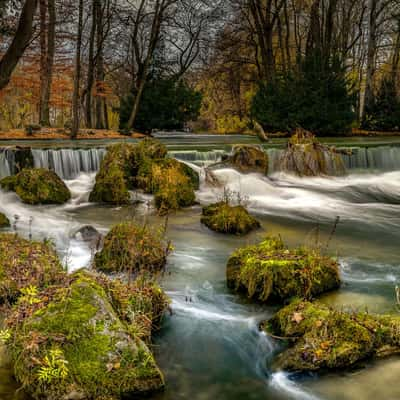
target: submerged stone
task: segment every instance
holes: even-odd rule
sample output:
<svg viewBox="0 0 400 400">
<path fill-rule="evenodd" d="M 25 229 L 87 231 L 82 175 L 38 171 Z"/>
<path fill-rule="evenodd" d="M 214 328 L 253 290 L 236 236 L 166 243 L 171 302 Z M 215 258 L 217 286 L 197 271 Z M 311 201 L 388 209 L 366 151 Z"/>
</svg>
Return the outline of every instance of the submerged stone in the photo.
<svg viewBox="0 0 400 400">
<path fill-rule="evenodd" d="M 95 255 L 94 264 L 96 269 L 105 272 L 111 273 L 125 271 L 123 272 L 137 273 L 142 270 L 153 272 L 161 270 L 165 265 L 170 246 L 164 240 L 162 234 L 156 232 L 146 225 L 139 225 L 133 222 L 124 222 L 113 227 L 105 237 L 103 249 Z"/>
<path fill-rule="evenodd" d="M 24 203 L 35 205 L 40 204 L 62 204 L 70 200 L 71 194 L 64 182 L 58 176 L 55 172 L 41 168 L 36 169 L 25 169 L 13 176 L 6 177 L 0 181 L 0 186 L 5 190 L 14 191 Z"/>
<path fill-rule="evenodd" d="M 331 290 L 336 289 L 340 286 L 339 266 L 336 260 L 320 253 L 320 251 L 303 247 L 292 249 L 287 248 L 280 238 L 272 237 L 266 239 L 258 245 L 251 246 L 240 249 L 231 255 L 227 264 L 227 283 L 230 288 L 247 294 L 249 298 L 263 302 L 274 302 L 283 303 L 294 297 L 309 299 Z"/>
<path fill-rule="evenodd" d="M 289 347 L 280 354 L 274 362 L 274 369 L 280 369 L 299 372 L 349 368 L 360 362 L 374 356 L 385 356 L 400 352 L 400 317 L 388 315 L 374 315 L 366 313 L 351 313 L 335 310 L 319 303 L 313 303 L 297 300 L 280 310 L 272 319 L 261 325 L 262 329 L 268 334 L 284 338 L 288 340 Z"/>
<path fill-rule="evenodd" d="M 344 162 L 339 151 L 334 148 L 322 144 L 317 140 L 315 136 L 308 132 L 298 128 L 296 133 L 292 136 L 288 142 L 288 146 L 279 159 L 278 164 L 275 168 L 281 171 L 295 174 L 301 176 L 315 176 L 326 175 L 341 176 L 346 174 L 346 170 Z"/>
<path fill-rule="evenodd" d="M 8 345 L 14 364 L 15 377 L 29 395 L 36 399 L 119 399 L 131 396 L 141 396 L 161 389 L 164 385 L 163 375 L 159 369 L 149 348 L 141 338 L 132 333 L 139 330 L 121 320 L 118 313 L 114 308 L 108 293 L 93 275 L 81 272 L 71 277 L 68 285 L 52 287 L 36 296 L 34 302 L 20 301 L 10 319 L 12 333 Z M 132 304 L 136 301 L 134 309 L 140 307 L 139 298 L 132 296 Z"/>
<path fill-rule="evenodd" d="M 268 174 L 269 165 L 268 156 L 264 150 L 258 146 L 250 145 L 237 145 L 233 147 L 233 154 L 227 159 L 231 164 L 242 173 L 257 172 L 263 174 Z"/>
<path fill-rule="evenodd" d="M 10 226 L 10 222 L 6 215 L 0 212 L 0 228 L 5 228 Z"/>
<path fill-rule="evenodd" d="M 8 302 L 13 303 L 22 295 L 22 290 L 28 287 L 43 288 L 56 283 L 63 279 L 64 274 L 62 266 L 55 251 L 50 244 L 42 242 L 28 241 L 14 234 L 0 234 L 0 303 Z"/>
<path fill-rule="evenodd" d="M 243 235 L 248 233 L 251 231 L 260 227 L 260 223 L 253 217 L 249 214 L 245 207 L 240 205 L 234 206 L 229 205 L 227 202 L 220 202 L 218 203 L 203 207 L 201 221 L 205 225 L 210 229 L 217 232 L 230 234 Z"/>
</svg>

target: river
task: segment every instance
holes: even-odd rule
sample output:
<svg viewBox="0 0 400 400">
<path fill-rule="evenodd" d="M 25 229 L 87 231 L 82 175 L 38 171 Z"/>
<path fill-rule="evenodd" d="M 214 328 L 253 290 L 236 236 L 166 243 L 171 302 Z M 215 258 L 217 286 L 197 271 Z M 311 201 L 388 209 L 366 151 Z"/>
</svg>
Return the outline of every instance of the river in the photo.
<svg viewBox="0 0 400 400">
<path fill-rule="evenodd" d="M 343 286 L 339 291 L 323 296 L 322 302 L 346 309 L 367 309 L 372 312 L 396 312 L 394 287 L 400 280 L 400 254 L 398 247 L 400 236 L 400 148 L 390 143 L 361 146 L 357 143 L 349 143 L 357 151 L 346 160 L 349 176 L 337 178 L 297 178 L 272 170 L 268 178 L 255 174 L 243 175 L 231 169 L 220 169 L 216 173 L 229 189 L 240 192 L 248 207 L 262 223 L 262 229 L 243 238 L 220 235 L 212 232 L 200 224 L 200 206 L 179 212 L 169 219 L 168 236 L 175 245 L 162 284 L 172 301 L 172 315 L 166 316 L 161 331 L 156 334 L 154 348 L 158 362 L 165 374 L 167 385 L 165 392 L 153 397 L 154 400 L 201 399 L 235 400 L 243 399 L 284 400 L 296 399 L 357 400 L 400 399 L 400 388 L 397 383 L 400 364 L 398 357 L 371 362 L 355 370 L 324 375 L 293 376 L 269 370 L 270 361 L 280 344 L 260 333 L 257 328 L 259 322 L 273 315 L 275 308 L 251 304 L 241 297 L 228 291 L 225 282 L 225 267 L 228 256 L 238 247 L 257 242 L 266 234 L 280 234 L 289 245 L 314 242 L 317 236 L 340 261 Z M 88 204 L 87 199 L 94 182 L 95 172 L 104 154 L 104 149 L 51 149 L 34 149 L 35 165 L 55 169 L 71 189 L 74 198 L 66 205 L 33 207 L 22 204 L 14 194 L 0 192 L 0 211 L 16 222 L 16 231 L 27 237 L 31 231 L 34 238 L 51 237 L 69 270 L 74 270 L 90 263 L 91 251 L 84 243 L 71 238 L 71 232 L 85 224 L 91 224 L 104 233 L 115 223 L 130 218 L 145 219 L 145 206 L 109 207 Z M 202 166 L 219 160 L 228 146 L 224 144 L 202 148 L 171 146 L 171 155 L 191 164 L 200 170 Z M 11 367 L 6 361 L 4 350 L 0 349 L 0 399 L 15 399 L 16 384 L 12 381 Z M 221 197 L 220 190 L 209 187 L 203 182 L 197 196 L 200 203 L 207 204 Z M 12 170 L 12 155 L 0 153 L 0 175 Z M 337 215 L 340 221 L 331 241 L 330 236 Z M 278 147 L 268 149 L 271 159 L 280 151 Z M 157 224 L 163 222 L 153 215 L 150 220 Z"/>
</svg>

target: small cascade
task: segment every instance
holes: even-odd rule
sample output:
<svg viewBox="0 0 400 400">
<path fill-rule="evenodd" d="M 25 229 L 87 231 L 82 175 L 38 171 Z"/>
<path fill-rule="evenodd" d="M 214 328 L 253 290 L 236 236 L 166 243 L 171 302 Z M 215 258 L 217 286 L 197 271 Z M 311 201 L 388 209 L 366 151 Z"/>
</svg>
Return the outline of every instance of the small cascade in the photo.
<svg viewBox="0 0 400 400">
<path fill-rule="evenodd" d="M 353 153 L 349 155 L 341 154 L 347 170 L 370 171 L 380 171 L 384 172 L 400 170 L 400 147 L 394 146 L 379 146 L 375 147 L 362 147 L 344 148 L 351 151 Z M 278 172 L 279 160 L 283 152 L 283 149 L 273 148 L 266 149 L 269 159 L 269 173 Z"/>
<path fill-rule="evenodd" d="M 57 150 L 53 149 L 32 149 L 32 152 L 34 160 L 34 166 L 37 168 L 44 168 L 53 170 L 63 179 L 71 179 L 76 178 L 81 172 L 96 172 L 100 168 L 100 164 L 107 150 L 100 148 L 96 149 L 61 149 Z"/>
<path fill-rule="evenodd" d="M 14 153 L 11 149 L 3 148 L 5 149 L 0 149 L 0 179 L 1 179 L 10 175 L 14 173 L 14 168 L 15 162 Z"/>
<path fill-rule="evenodd" d="M 370 170 L 391 171 L 400 170 L 400 147 L 390 146 L 378 146 L 380 147 L 363 148 L 357 147 L 351 149 L 353 154 L 351 155 L 344 155 L 342 156 L 348 169 Z"/>
<path fill-rule="evenodd" d="M 178 160 L 188 162 L 195 164 L 199 166 L 207 166 L 211 164 L 219 162 L 222 158 L 226 151 L 222 150 L 202 151 L 194 150 L 183 150 L 179 151 L 170 151 L 169 154 L 172 157 Z"/>
</svg>

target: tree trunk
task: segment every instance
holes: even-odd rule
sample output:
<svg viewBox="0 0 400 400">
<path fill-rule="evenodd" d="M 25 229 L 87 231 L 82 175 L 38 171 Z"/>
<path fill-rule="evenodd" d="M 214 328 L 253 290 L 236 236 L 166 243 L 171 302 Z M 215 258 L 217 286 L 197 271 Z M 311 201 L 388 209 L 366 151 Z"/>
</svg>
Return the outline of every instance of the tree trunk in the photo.
<svg viewBox="0 0 400 400">
<path fill-rule="evenodd" d="M 376 51 L 376 42 L 377 20 L 376 22 L 377 14 L 377 6 L 378 0 L 370 0 L 369 32 L 368 37 L 367 63 L 366 82 L 364 99 L 364 103 L 362 115 L 362 121 L 365 122 L 367 109 L 371 106 L 374 100 L 374 96 L 373 85 L 375 71 Z"/>
<path fill-rule="evenodd" d="M 0 90 L 4 88 L 9 83 L 12 73 L 17 65 L 25 50 L 29 43 L 32 36 L 33 22 L 34 15 L 37 7 L 37 0 L 26 0 L 24 4 L 15 35 L 8 49 L 0 62 Z"/>
<path fill-rule="evenodd" d="M 50 109 L 49 105 L 50 99 L 53 70 L 55 47 L 55 25 L 56 21 L 55 6 L 54 0 L 48 0 L 46 5 L 46 0 L 40 0 L 40 4 L 41 30 L 40 34 L 41 54 L 40 98 L 39 115 L 40 124 L 44 126 L 50 126 Z M 48 23 L 46 22 L 47 18 L 47 9 L 49 14 L 49 18 Z"/>
<path fill-rule="evenodd" d="M 94 51 L 97 17 L 97 9 L 99 6 L 99 0 L 93 0 L 92 7 L 92 23 L 89 42 L 88 67 L 87 76 L 87 80 L 85 104 L 85 123 L 87 128 L 93 128 L 93 122 L 92 113 L 93 109 L 92 104 L 92 92 L 94 83 L 95 61 Z"/>
<path fill-rule="evenodd" d="M 74 81 L 73 98 L 72 105 L 73 117 L 71 133 L 71 139 L 76 139 L 79 129 L 79 92 L 81 72 L 81 53 L 82 41 L 83 19 L 83 0 L 79 0 L 79 10 L 78 25 L 77 42 L 76 49 L 75 66 Z"/>
<path fill-rule="evenodd" d="M 104 90 L 103 86 L 104 82 L 104 71 L 103 48 L 103 13 L 104 11 L 100 4 L 99 4 L 97 8 L 96 17 L 97 35 L 96 42 L 97 40 L 96 74 L 96 101 L 95 105 L 96 111 L 96 129 L 104 129 L 104 123 L 103 119 L 104 113 L 104 99 L 103 94 Z"/>
</svg>

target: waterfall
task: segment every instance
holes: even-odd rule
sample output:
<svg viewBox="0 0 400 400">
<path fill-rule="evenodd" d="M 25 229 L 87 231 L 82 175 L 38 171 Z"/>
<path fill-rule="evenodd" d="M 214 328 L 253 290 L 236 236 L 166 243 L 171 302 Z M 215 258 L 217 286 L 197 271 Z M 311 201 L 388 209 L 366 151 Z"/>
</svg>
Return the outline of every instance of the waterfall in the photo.
<svg viewBox="0 0 400 400">
<path fill-rule="evenodd" d="M 189 162 L 201 166 L 206 166 L 221 161 L 223 155 L 226 154 L 226 151 L 222 150 L 203 151 L 193 150 L 182 150 L 180 151 L 170 151 L 169 154 L 170 156 L 179 160 Z"/>
<path fill-rule="evenodd" d="M 348 170 L 358 170 L 371 171 L 373 170 L 386 172 L 400 170 L 400 147 L 392 146 L 379 146 L 377 147 L 361 147 L 345 148 L 352 151 L 352 155 L 342 155 L 345 165 Z M 277 162 L 283 151 L 282 149 L 271 148 L 266 150 L 269 157 L 269 173 L 277 172 L 276 169 Z"/>
<path fill-rule="evenodd" d="M 0 149 L 0 179 L 1 179 L 10 175 L 14 173 L 14 163 L 15 165 L 14 153 L 12 150 L 5 148 L 4 149 Z"/>
<path fill-rule="evenodd" d="M 53 149 L 32 149 L 32 153 L 34 160 L 34 166 L 37 168 L 44 168 L 53 170 L 63 179 L 72 179 L 79 175 L 82 172 L 96 172 L 100 168 L 100 164 L 107 150 L 100 148 L 96 149 L 61 149 L 57 150 Z"/>
</svg>

